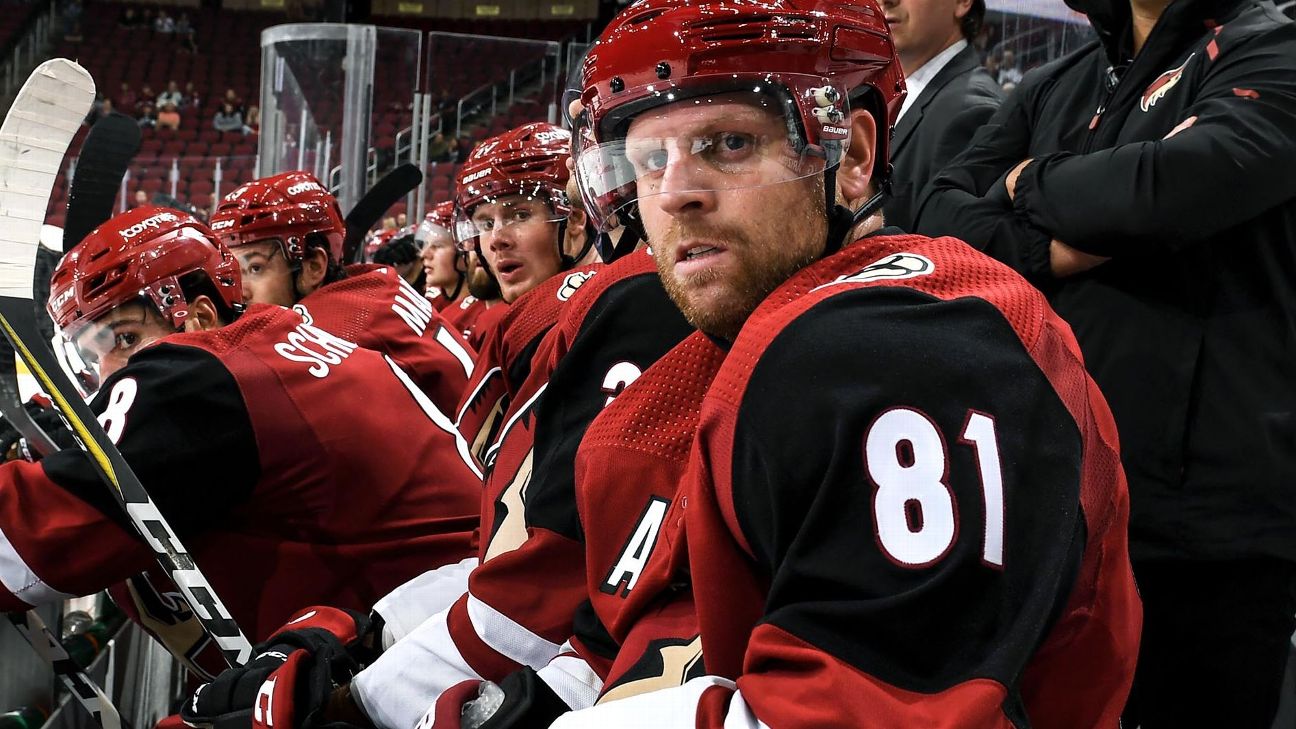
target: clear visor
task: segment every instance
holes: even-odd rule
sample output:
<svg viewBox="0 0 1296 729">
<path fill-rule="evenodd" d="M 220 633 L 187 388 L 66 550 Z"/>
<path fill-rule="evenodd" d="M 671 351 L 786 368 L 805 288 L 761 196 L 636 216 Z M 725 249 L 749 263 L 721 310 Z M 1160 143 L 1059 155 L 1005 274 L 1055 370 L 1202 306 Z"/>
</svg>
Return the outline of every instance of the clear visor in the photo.
<svg viewBox="0 0 1296 729">
<path fill-rule="evenodd" d="M 507 229 L 520 226 L 553 224 L 565 220 L 567 215 L 555 212 L 550 194 L 545 191 L 537 191 L 527 195 L 512 194 L 496 198 L 488 197 L 468 210 L 456 209 L 454 221 L 454 237 L 459 251 L 477 251 L 482 236 L 505 235 Z"/>
<path fill-rule="evenodd" d="M 576 135 L 580 148 L 575 164 L 579 188 L 588 212 L 603 232 L 615 227 L 618 213 L 630 206 L 661 195 L 685 195 L 765 187 L 819 175 L 840 163 L 849 139 L 847 97 L 843 90 L 808 79 L 797 85 L 757 84 L 749 91 L 687 96 L 687 89 L 646 92 L 651 100 L 669 100 L 621 121 L 614 132 L 618 139 L 599 143 L 589 131 Z M 807 136 L 803 120 L 812 128 Z"/>
<path fill-rule="evenodd" d="M 58 331 L 64 361 L 77 377 L 79 384 L 87 396 L 93 394 L 103 380 L 122 367 L 135 352 L 170 333 L 146 298 L 142 297 L 137 300 L 137 305 L 128 304 L 120 306 L 95 319 L 82 319 Z"/>
<path fill-rule="evenodd" d="M 453 242 L 453 232 L 439 224 L 424 220 L 416 230 L 414 235 L 416 243 L 420 249 L 425 248 L 427 245 L 445 241 Z"/>
</svg>

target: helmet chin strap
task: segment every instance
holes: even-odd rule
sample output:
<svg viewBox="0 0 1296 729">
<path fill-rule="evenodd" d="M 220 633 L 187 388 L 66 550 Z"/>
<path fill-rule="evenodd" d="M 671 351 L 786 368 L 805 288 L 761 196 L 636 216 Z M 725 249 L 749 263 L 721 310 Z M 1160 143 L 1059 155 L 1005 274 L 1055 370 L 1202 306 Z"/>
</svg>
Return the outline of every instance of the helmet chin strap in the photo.
<svg viewBox="0 0 1296 729">
<path fill-rule="evenodd" d="M 891 188 L 889 175 L 879 186 L 879 190 L 873 195 L 857 210 L 853 211 L 836 203 L 836 167 L 825 173 L 825 192 L 828 215 L 828 228 L 823 257 L 831 256 L 851 241 L 845 239 L 856 226 L 879 211 L 890 197 Z"/>
<path fill-rule="evenodd" d="M 591 232 L 591 226 L 586 225 L 584 244 L 577 255 L 571 256 L 565 252 L 566 234 L 568 227 L 568 219 L 565 218 L 557 222 L 557 246 L 560 259 L 560 271 L 567 271 L 575 267 L 589 252 L 593 248 L 595 239 Z"/>
</svg>

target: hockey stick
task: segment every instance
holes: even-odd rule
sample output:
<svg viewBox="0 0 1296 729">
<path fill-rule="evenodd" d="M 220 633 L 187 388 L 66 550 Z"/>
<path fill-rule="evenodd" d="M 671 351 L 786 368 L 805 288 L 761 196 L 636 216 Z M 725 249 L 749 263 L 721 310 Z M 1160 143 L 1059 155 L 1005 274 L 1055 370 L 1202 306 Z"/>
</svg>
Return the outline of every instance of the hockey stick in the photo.
<svg viewBox="0 0 1296 729">
<path fill-rule="evenodd" d="M 95 122 L 84 142 L 75 175 L 70 188 L 63 243 L 65 254 L 82 241 L 91 231 L 112 217 L 114 204 L 124 175 L 141 146 L 142 137 L 139 125 L 135 120 L 121 113 L 115 112 Z"/>
<path fill-rule="evenodd" d="M 358 262 L 357 256 L 365 235 L 381 218 L 386 211 L 420 185 L 423 180 L 423 174 L 416 166 L 406 163 L 395 168 L 374 185 L 346 216 L 345 221 L 346 231 L 343 246 L 343 262 Z"/>
<path fill-rule="evenodd" d="M 41 64 L 20 90 L 0 129 L 0 153 L 9 158 L 0 169 L 0 248 L 7 253 L 38 240 L 49 195 L 66 150 L 94 100 L 94 84 L 83 68 L 59 59 Z M 100 688 L 75 664 L 35 611 L 29 611 L 24 615 L 12 614 L 7 617 L 23 637 L 51 667 L 60 680 L 104 729 L 121 729 L 120 714 Z M 0 410 L 34 447 L 54 450 L 54 444 L 31 419 L 19 398 L 13 350 L 5 345 L 0 350 Z M 32 279 L 31 266 L 18 266 L 16 257 L 0 256 L 0 286 L 21 288 L 24 277 L 29 287 Z M 30 296 L 26 301 L 28 318 L 35 320 Z"/>
<path fill-rule="evenodd" d="M 0 329 L 45 392 L 49 394 L 99 474 L 104 479 L 142 537 L 190 603 L 191 608 L 214 639 L 230 665 L 243 665 L 251 656 L 251 646 L 189 554 L 84 401 L 75 392 L 35 330 L 31 269 L 39 227 L 67 142 L 54 153 L 46 139 L 64 133 L 70 138 L 92 103 L 58 105 L 41 98 L 33 102 L 38 108 L 30 112 L 13 107 L 0 130 Z M 84 69 L 65 59 L 54 59 L 38 68 L 32 79 L 47 76 L 69 86 L 79 76 L 91 100 L 94 87 Z"/>
<path fill-rule="evenodd" d="M 25 614 L 11 613 L 6 616 L 24 638 L 51 667 L 65 686 L 103 729 L 129 729 L 129 725 L 122 720 L 116 708 L 105 694 L 69 656 L 59 640 L 55 637 L 35 611 L 29 611 Z"/>
</svg>

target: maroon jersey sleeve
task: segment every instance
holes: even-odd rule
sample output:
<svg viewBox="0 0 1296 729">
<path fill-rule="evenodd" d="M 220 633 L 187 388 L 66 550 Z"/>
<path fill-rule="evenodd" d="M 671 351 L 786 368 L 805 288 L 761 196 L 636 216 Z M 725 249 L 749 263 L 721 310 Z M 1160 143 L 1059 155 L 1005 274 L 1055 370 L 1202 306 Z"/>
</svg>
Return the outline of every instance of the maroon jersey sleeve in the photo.
<svg viewBox="0 0 1296 729">
<path fill-rule="evenodd" d="M 1140 618 L 1125 545 L 1127 504 L 1110 415 L 1082 367 L 1074 339 L 1039 296 L 1000 267 L 966 260 L 954 242 L 907 239 L 925 255 L 889 260 L 885 271 L 860 265 L 790 282 L 782 290 L 794 303 L 767 302 L 741 334 L 708 395 L 683 492 L 690 583 L 696 604 L 707 676 L 670 690 L 610 703 L 559 721 L 555 728 L 614 724 L 627 717 L 662 727 L 1021 727 L 1116 727 L 1131 678 Z"/>
<path fill-rule="evenodd" d="M 321 288 L 304 298 L 301 303 L 318 326 L 364 347 L 390 356 L 443 413 L 452 418 L 472 373 L 476 354 L 462 339 L 456 330 L 435 311 L 431 302 L 412 287 L 393 269 L 386 267 L 366 269 L 353 268 L 347 278 Z"/>
<path fill-rule="evenodd" d="M 252 427 L 235 379 L 216 357 L 199 349 L 162 343 L 135 355 L 127 366 L 108 379 L 90 406 L 180 538 L 192 537 L 208 520 L 226 513 L 249 498 L 259 475 L 258 456 Z M 0 611 L 99 591 L 150 565 L 152 557 L 82 450 L 72 448 L 51 455 L 38 464 L 15 462 L 0 467 Z M 209 468 L 194 468 L 197 463 L 210 464 Z"/>
</svg>

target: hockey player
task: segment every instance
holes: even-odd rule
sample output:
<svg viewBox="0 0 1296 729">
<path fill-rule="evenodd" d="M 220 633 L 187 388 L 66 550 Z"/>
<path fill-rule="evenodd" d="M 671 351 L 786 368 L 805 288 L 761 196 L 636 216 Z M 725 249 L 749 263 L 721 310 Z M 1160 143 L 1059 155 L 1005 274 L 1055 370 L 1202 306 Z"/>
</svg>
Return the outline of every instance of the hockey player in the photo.
<svg viewBox="0 0 1296 729">
<path fill-rule="evenodd" d="M 90 406 L 173 527 L 192 547 L 197 561 L 249 639 L 261 639 L 298 609 L 316 602 L 363 610 L 388 590 L 433 565 L 452 563 L 466 557 L 477 511 L 480 484 L 453 429 L 391 360 L 315 326 L 306 312 L 256 304 L 242 314 L 239 263 L 204 224 L 182 213 L 146 205 L 112 219 L 90 234 L 54 271 L 49 309 L 61 333 L 96 368 L 103 385 Z M 153 560 L 81 450 L 52 453 L 38 463 L 14 462 L 0 466 L 0 532 L 9 557 L 0 563 L 0 610 L 17 610 L 103 589 L 144 571 Z M 168 644 L 182 660 L 194 657 L 203 647 L 200 640 L 190 645 Z"/>
<path fill-rule="evenodd" d="M 508 310 L 508 304 L 502 300 L 498 282 L 482 265 L 477 252 L 461 252 L 466 268 L 465 278 L 468 295 L 457 304 L 442 310 L 443 317 L 460 331 L 464 339 L 475 351 L 480 351 L 486 335 L 498 322 Z"/>
<path fill-rule="evenodd" d="M 665 286 L 691 323 L 730 349 L 706 398 L 681 495 L 652 519 L 652 503 L 603 585 L 644 608 L 688 585 L 696 607 L 706 677 L 564 716 L 554 727 L 614 726 L 1115 727 L 1132 675 L 1140 617 L 1126 546 L 1127 497 L 1109 411 L 1086 373 L 1071 332 L 1022 278 L 954 239 L 931 239 L 880 229 L 889 133 L 904 87 L 881 10 L 873 3 L 808 0 L 730 1 L 645 0 L 626 9 L 605 32 L 586 69 L 584 102 L 593 143 L 576 161 L 591 214 L 641 220 Z"/>
<path fill-rule="evenodd" d="M 413 228 L 399 230 L 397 235 L 378 249 L 371 258 L 374 264 L 392 267 L 407 284 L 419 291 L 425 290 L 426 285 L 421 264 L 421 252 L 418 246 Z"/>
<path fill-rule="evenodd" d="M 345 229 L 334 198 L 307 172 L 289 172 L 244 184 L 225 197 L 212 219 L 212 228 L 239 258 L 243 274 L 245 302 L 306 306 L 317 325 L 343 338 L 392 357 L 448 417 L 452 416 L 472 372 L 475 354 L 456 334 L 458 330 L 434 311 L 432 305 L 391 266 L 359 265 L 342 267 L 341 252 Z"/>
<path fill-rule="evenodd" d="M 461 170 L 456 190 L 455 237 L 461 250 L 482 257 L 482 272 L 498 282 L 503 300 L 511 307 L 486 333 L 481 349 L 481 363 L 458 410 L 456 422 L 482 466 L 487 466 L 487 451 L 495 441 L 512 398 L 529 373 L 532 358 L 541 337 L 556 322 L 559 308 L 595 269 L 587 265 L 594 246 L 582 211 L 572 209 L 567 199 L 571 134 L 553 125 L 532 122 L 478 144 Z"/>
<path fill-rule="evenodd" d="M 466 256 L 457 250 L 452 231 L 454 202 L 449 200 L 435 206 L 416 230 L 415 237 L 422 249 L 421 257 L 426 284 L 425 294 L 438 312 L 458 304 L 468 295 L 466 284 Z"/>
<path fill-rule="evenodd" d="M 559 652 L 586 598 L 582 531 L 577 522 L 573 485 L 575 450 L 591 420 L 659 357 L 692 331 L 664 292 L 651 257 L 641 252 L 625 256 L 589 279 L 583 266 L 553 278 L 519 299 L 515 310 L 561 308 L 558 324 L 537 344 L 529 374 L 517 391 L 488 452 L 490 467 L 483 501 L 482 564 L 469 578 L 467 592 L 445 612 L 418 613 L 418 606 L 441 603 L 442 578 L 432 581 L 432 599 L 411 590 L 386 598 L 375 608 L 386 620 L 388 638 L 400 638 L 379 661 L 338 692 L 352 696 L 330 704 L 330 712 L 350 705 L 349 711 L 327 717 L 388 728 L 412 726 L 443 694 L 454 710 L 474 694 L 481 679 L 498 681 L 521 666 L 539 669 L 549 666 L 545 676 L 561 685 L 569 705 L 586 706 L 594 697 L 587 682 L 597 682 L 597 676 Z M 233 708 L 212 699 L 219 691 L 203 699 L 202 712 L 226 713 Z M 296 702 L 298 714 L 312 710 L 303 699 L 276 694 L 280 705 Z M 225 687 L 248 681 L 233 671 L 219 680 Z M 600 255 L 615 258 L 610 238 L 600 238 Z M 514 336 L 537 321 L 528 317 L 508 330 Z M 609 492 L 640 485 L 609 481 Z M 558 151 L 553 161 L 564 162 L 566 151 Z M 481 614 L 508 618 L 482 620 Z"/>
</svg>

